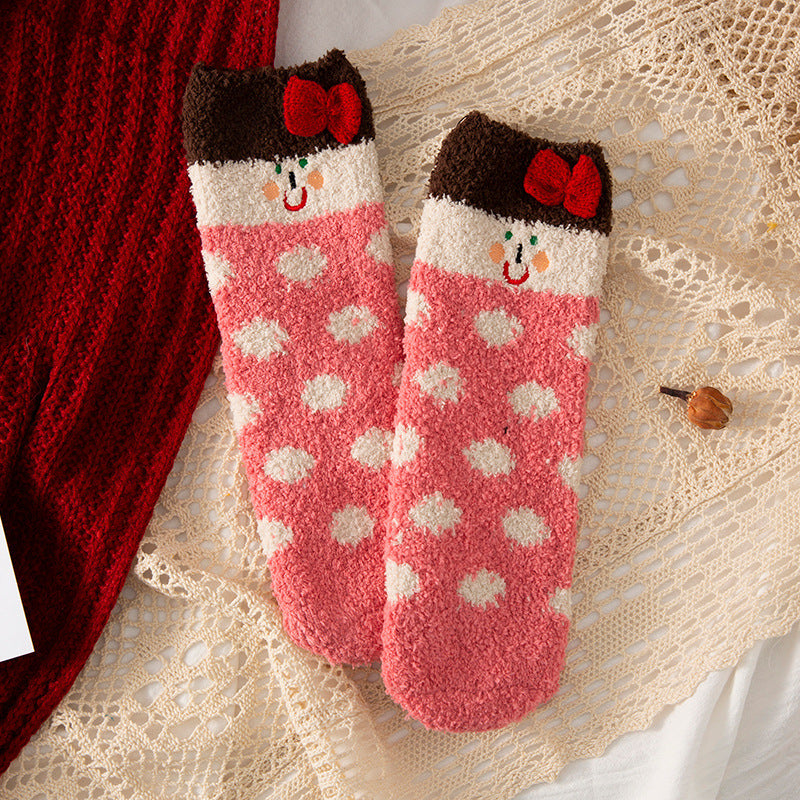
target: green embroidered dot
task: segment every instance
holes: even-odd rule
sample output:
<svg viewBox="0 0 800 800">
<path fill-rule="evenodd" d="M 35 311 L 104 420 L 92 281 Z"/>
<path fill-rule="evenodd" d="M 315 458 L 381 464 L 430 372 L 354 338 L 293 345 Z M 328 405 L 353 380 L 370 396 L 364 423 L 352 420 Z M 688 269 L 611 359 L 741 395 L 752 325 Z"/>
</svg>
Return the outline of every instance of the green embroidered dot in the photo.
<svg viewBox="0 0 800 800">
<path fill-rule="evenodd" d="M 306 167 L 308 162 L 306 158 L 301 158 L 299 161 L 299 165 L 302 169 Z"/>
<path fill-rule="evenodd" d="M 532 246 L 536 246 L 538 242 L 538 237 L 536 236 L 532 236 L 530 239 L 530 243 Z"/>
<path fill-rule="evenodd" d="M 275 170 L 277 174 L 280 174 L 281 172 L 281 166 L 280 164 L 276 164 Z"/>
<path fill-rule="evenodd" d="M 511 231 L 507 231 L 505 234 L 505 240 L 507 240 L 511 239 L 512 235 L 512 233 Z"/>
</svg>

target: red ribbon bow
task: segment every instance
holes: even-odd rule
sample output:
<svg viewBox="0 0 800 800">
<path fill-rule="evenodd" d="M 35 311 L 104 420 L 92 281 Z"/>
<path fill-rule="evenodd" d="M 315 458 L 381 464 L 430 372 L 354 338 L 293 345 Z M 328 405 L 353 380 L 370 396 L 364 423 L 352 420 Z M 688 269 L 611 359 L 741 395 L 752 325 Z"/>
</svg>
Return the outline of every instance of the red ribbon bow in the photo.
<svg viewBox="0 0 800 800">
<path fill-rule="evenodd" d="M 602 191 L 602 181 L 596 165 L 587 155 L 581 155 L 572 170 L 568 163 L 551 149 L 543 149 L 536 153 L 529 166 L 524 181 L 524 190 L 541 203 L 548 206 L 562 204 L 567 211 L 582 218 L 592 218 L 596 213 Z"/>
<path fill-rule="evenodd" d="M 289 79 L 284 95 L 284 117 L 286 127 L 292 134 L 305 137 L 316 136 L 327 129 L 341 144 L 349 144 L 358 132 L 361 124 L 361 101 L 354 87 L 347 83 L 336 84 L 328 92 L 318 83 L 293 76 Z"/>
</svg>

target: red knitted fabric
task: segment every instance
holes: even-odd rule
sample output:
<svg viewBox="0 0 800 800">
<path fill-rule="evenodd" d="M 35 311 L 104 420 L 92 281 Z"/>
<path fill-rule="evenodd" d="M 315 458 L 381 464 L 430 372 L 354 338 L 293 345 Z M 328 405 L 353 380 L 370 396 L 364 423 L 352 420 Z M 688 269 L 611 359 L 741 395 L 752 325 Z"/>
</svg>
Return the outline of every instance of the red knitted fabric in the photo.
<svg viewBox="0 0 800 800">
<path fill-rule="evenodd" d="M 5 13 L 0 31 L 0 187 L 0 510 L 36 653 L 0 664 L 0 773 L 66 693 L 90 653 L 110 613 L 186 429 L 219 340 L 203 269 L 182 150 L 181 99 L 191 66 L 197 61 L 238 68 L 273 63 L 278 0 L 44 0 L 23 0 Z"/>
</svg>

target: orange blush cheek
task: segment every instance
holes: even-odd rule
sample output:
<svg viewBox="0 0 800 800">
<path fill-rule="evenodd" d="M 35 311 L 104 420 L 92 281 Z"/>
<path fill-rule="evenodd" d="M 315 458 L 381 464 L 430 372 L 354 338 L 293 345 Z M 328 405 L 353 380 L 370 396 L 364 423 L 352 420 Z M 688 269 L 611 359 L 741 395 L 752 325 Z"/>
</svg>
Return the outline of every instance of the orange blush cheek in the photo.
<svg viewBox="0 0 800 800">
<path fill-rule="evenodd" d="M 315 170 L 308 175 L 307 179 L 307 183 L 315 189 L 319 189 L 323 186 L 324 180 L 322 175 L 319 171 Z"/>
<path fill-rule="evenodd" d="M 489 256 L 494 263 L 500 263 L 504 256 L 504 249 L 502 244 L 498 241 L 493 243 L 489 249 Z"/>
<path fill-rule="evenodd" d="M 280 195 L 280 190 L 277 184 L 273 181 L 266 183 L 262 188 L 262 190 L 265 196 L 268 200 L 273 201 L 277 199 Z"/>
<path fill-rule="evenodd" d="M 533 265 L 539 273 L 544 272 L 550 265 L 549 259 L 547 255 L 544 251 L 539 251 L 534 256 L 532 260 Z"/>
</svg>

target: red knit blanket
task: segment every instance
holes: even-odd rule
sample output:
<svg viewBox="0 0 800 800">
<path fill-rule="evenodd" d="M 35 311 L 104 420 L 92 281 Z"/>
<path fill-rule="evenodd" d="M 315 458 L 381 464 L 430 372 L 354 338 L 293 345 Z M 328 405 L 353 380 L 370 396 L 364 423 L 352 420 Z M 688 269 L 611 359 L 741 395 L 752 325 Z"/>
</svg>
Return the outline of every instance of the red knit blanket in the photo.
<svg viewBox="0 0 800 800">
<path fill-rule="evenodd" d="M 182 153 L 181 98 L 193 62 L 234 67 L 272 64 L 279 0 L 141 0 L 20 0 L 0 25 L 0 188 L 0 511 L 36 653 L 0 664 L 0 773 L 5 769 L 66 693 L 91 651 L 111 611 L 180 444 L 218 344 L 218 333 L 204 274 Z"/>
</svg>

